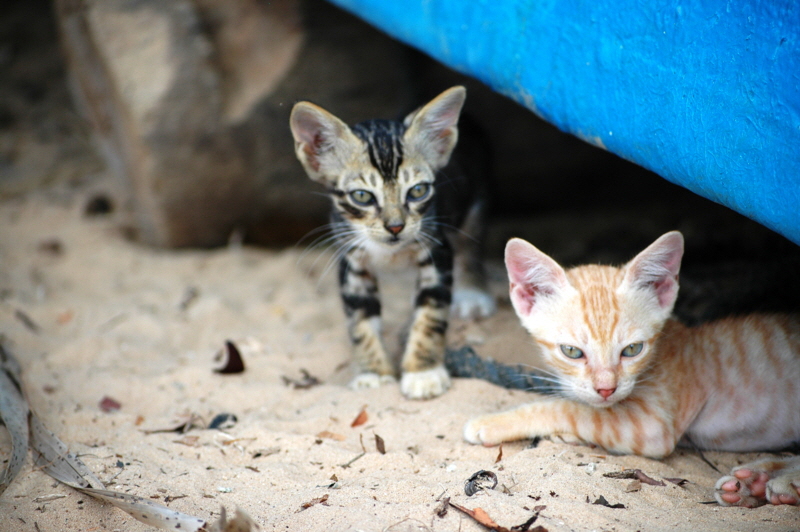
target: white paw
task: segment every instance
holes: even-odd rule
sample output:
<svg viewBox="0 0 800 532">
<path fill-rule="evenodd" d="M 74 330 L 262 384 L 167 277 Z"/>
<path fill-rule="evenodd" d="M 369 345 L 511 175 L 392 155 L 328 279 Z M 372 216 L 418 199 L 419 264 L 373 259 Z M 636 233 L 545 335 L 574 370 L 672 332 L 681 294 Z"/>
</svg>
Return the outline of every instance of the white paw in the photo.
<svg viewBox="0 0 800 532">
<path fill-rule="evenodd" d="M 410 399 L 426 399 L 436 397 L 448 390 L 451 384 L 450 378 L 444 366 L 438 366 L 430 370 L 415 372 L 407 372 L 402 375 L 400 387 L 403 394 Z"/>
<path fill-rule="evenodd" d="M 480 429 L 475 424 L 474 419 L 468 421 L 465 425 L 463 429 L 463 436 L 464 440 L 472 444 L 481 444 L 483 443 L 480 437 Z"/>
<path fill-rule="evenodd" d="M 766 486 L 766 500 L 772 504 L 783 504 L 800 506 L 800 479 L 795 471 L 795 475 L 789 474 L 781 475 L 771 479 Z"/>
<path fill-rule="evenodd" d="M 502 419 L 497 419 L 504 414 L 490 414 L 470 419 L 465 425 L 463 431 L 463 438 L 469 443 L 487 446 L 493 446 L 517 438 L 505 438 L 502 431 L 503 425 Z"/>
<path fill-rule="evenodd" d="M 490 316 L 495 313 L 496 309 L 495 299 L 485 291 L 475 288 L 458 288 L 454 290 L 451 306 L 451 313 L 456 317 L 464 319 L 481 318 L 485 318 Z"/>
<path fill-rule="evenodd" d="M 463 438 L 468 442 L 472 444 L 477 444 L 492 445 L 492 442 L 485 442 L 484 425 L 481 417 L 470 419 L 465 425 L 463 431 Z"/>
<path fill-rule="evenodd" d="M 362 373 L 354 377 L 350 382 L 349 387 L 354 390 L 369 389 L 378 388 L 384 385 L 396 383 L 396 379 L 390 375 L 381 375 L 371 372 L 365 372 L 367 373 Z"/>
</svg>

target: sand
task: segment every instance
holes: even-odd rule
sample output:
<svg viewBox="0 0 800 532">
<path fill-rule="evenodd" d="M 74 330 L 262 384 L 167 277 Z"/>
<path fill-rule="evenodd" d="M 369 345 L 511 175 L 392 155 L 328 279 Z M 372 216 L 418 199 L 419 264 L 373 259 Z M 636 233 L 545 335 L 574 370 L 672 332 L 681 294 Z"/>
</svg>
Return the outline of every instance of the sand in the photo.
<svg viewBox="0 0 800 532">
<path fill-rule="evenodd" d="M 540 512 L 535 524 L 551 531 L 800 530 L 800 511 L 797 507 L 725 508 L 713 504 L 713 485 L 719 475 L 693 451 L 679 451 L 664 460 L 610 455 L 600 449 L 544 440 L 532 449 L 526 441 L 490 448 L 469 445 L 461 439 L 461 426 L 470 416 L 496 411 L 532 400 L 530 393 L 505 390 L 481 381 L 457 378 L 448 394 L 426 402 L 403 399 L 396 385 L 364 392 L 347 389 L 349 351 L 329 253 L 296 249 L 273 251 L 237 246 L 208 251 L 162 251 L 145 248 L 123 238 L 117 215 L 87 217 L 83 210 L 90 196 L 105 185 L 102 180 L 76 190 L 46 189 L 0 203 L 0 330 L 21 363 L 28 397 L 37 414 L 112 489 L 139 495 L 212 521 L 223 506 L 230 511 L 239 506 L 268 531 L 470 531 L 487 530 L 454 508 L 440 505 L 445 499 L 468 508 L 482 507 L 498 524 L 511 529 Z M 0 531 L 153 531 L 121 511 L 57 483 L 29 463 L 0 500 Z M 472 343 L 480 354 L 508 361 L 525 361 L 527 341 L 503 295 L 504 283 L 499 261 L 492 263 L 494 288 L 500 299 L 499 315 L 477 324 L 454 323 L 450 344 Z M 239 420 L 232 428 L 148 433 L 195 414 L 206 424 L 218 413 L 233 413 Z M 234 376 L 214 373 L 214 356 L 230 339 L 242 352 L 247 370 Z M 479 469 L 497 474 L 498 487 L 467 497 L 464 482 Z M 602 475 L 636 468 L 657 480 L 676 478 L 686 482 L 652 486 Z M 708 452 L 706 458 L 723 471 L 760 455 Z M 301 379 L 304 369 L 323 384 L 296 390 L 283 379 Z M 0 461 L 8 458 L 9 438 L 0 428 Z M 105 412 L 100 405 L 105 396 L 119 402 L 120 410 Z M 367 414 L 363 425 L 350 426 L 362 410 Z M 409 300 L 400 287 L 392 300 Z M 619 509 L 594 504 L 601 497 Z"/>
</svg>

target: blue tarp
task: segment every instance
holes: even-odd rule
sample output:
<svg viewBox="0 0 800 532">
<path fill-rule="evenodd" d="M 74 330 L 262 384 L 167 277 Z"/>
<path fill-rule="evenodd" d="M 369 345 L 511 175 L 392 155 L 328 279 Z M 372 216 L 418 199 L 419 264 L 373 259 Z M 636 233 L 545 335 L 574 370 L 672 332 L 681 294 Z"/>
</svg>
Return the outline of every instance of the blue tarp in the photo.
<svg viewBox="0 0 800 532">
<path fill-rule="evenodd" d="M 800 244 L 800 3 L 795 0 L 653 0 L 330 0 L 400 40 L 418 48 L 448 66 L 476 78 L 518 102 L 561 129 L 649 169 L 671 181 L 744 214 Z"/>
</svg>

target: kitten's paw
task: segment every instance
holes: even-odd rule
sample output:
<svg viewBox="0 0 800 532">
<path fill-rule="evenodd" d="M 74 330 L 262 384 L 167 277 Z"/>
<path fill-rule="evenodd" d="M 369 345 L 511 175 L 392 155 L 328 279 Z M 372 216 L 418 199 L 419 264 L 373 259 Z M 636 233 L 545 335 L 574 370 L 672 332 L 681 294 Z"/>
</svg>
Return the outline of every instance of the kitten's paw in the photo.
<svg viewBox="0 0 800 532">
<path fill-rule="evenodd" d="M 463 438 L 468 442 L 474 444 L 480 444 L 486 446 L 491 446 L 499 444 L 504 441 L 493 434 L 492 428 L 494 415 L 487 415 L 471 419 L 465 425 L 463 431 Z"/>
<path fill-rule="evenodd" d="M 367 373 L 362 373 L 354 377 L 349 384 L 349 387 L 354 390 L 378 388 L 384 385 L 396 383 L 396 379 L 391 375 L 382 375 L 372 372 L 365 372 Z"/>
<path fill-rule="evenodd" d="M 451 384 L 450 377 L 444 366 L 438 366 L 432 369 L 416 372 L 406 372 L 402 375 L 400 387 L 403 394 L 410 399 L 427 399 L 439 396 L 449 389 Z"/>
<path fill-rule="evenodd" d="M 496 312 L 496 304 L 494 298 L 482 289 L 471 288 L 458 288 L 454 290 L 452 298 L 451 308 L 451 312 L 453 316 L 464 319 L 485 318 L 490 316 Z"/>
<path fill-rule="evenodd" d="M 753 464 L 747 464 L 733 470 L 731 475 L 723 477 L 715 484 L 715 498 L 720 505 L 753 508 L 769 503 L 775 505 L 800 505 L 800 471 L 763 470 L 754 466 L 758 464 Z"/>
<path fill-rule="evenodd" d="M 756 472 L 742 469 L 736 472 L 737 474 L 725 476 L 719 479 L 715 486 L 715 498 L 720 505 L 725 506 L 737 506 L 749 508 L 757 507 L 766 503 L 765 495 L 768 476 L 763 472 Z M 744 476 L 746 472 L 748 476 Z M 739 475 L 743 475 L 741 479 Z"/>
<path fill-rule="evenodd" d="M 794 476 L 784 475 L 772 479 L 767 483 L 766 490 L 766 498 L 768 502 L 774 505 L 787 505 L 800 506 L 800 476 L 796 472 Z"/>
</svg>

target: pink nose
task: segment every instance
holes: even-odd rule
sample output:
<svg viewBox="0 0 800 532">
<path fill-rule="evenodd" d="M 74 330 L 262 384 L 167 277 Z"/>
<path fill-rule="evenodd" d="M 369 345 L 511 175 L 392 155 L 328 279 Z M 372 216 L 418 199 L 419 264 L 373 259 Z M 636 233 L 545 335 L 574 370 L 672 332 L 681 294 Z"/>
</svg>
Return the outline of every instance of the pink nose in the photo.
<svg viewBox="0 0 800 532">
<path fill-rule="evenodd" d="M 403 230 L 404 226 L 403 224 L 399 224 L 397 225 L 390 225 L 386 226 L 386 229 L 394 235 L 398 234 Z"/>
<path fill-rule="evenodd" d="M 609 397 L 615 392 L 616 388 L 611 388 L 613 389 L 598 389 L 596 390 L 599 395 L 601 395 L 605 400 Z"/>
</svg>

